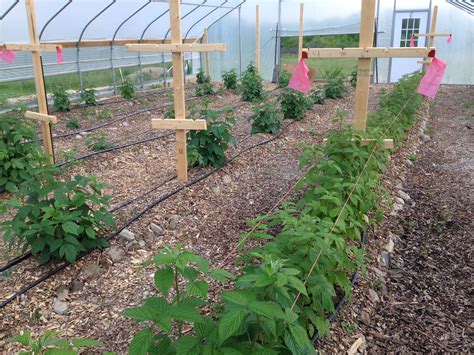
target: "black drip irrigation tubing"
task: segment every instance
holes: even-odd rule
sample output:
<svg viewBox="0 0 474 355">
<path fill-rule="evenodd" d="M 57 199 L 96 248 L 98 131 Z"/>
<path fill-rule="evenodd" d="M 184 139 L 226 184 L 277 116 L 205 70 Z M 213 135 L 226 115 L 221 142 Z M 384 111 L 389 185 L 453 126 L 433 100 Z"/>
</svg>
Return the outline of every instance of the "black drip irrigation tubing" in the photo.
<svg viewBox="0 0 474 355">
<path fill-rule="evenodd" d="M 123 115 L 123 114 L 116 118 L 112 120 L 92 127 L 65 133 L 61 134 L 53 134 L 53 139 L 60 138 L 64 138 L 80 134 L 84 132 L 91 132 L 101 128 L 106 127 L 122 120 L 141 114 L 145 112 L 162 109 L 173 104 L 168 103 L 149 108 L 143 109 Z M 200 99 L 204 99 L 208 97 L 214 95 L 206 95 L 202 96 L 194 96 L 186 99 L 186 102 Z M 278 87 L 269 91 L 269 92 L 273 92 L 279 89 Z M 42 140 L 40 137 L 39 141 L 41 142 Z"/>
<path fill-rule="evenodd" d="M 168 137 L 174 135 L 176 131 L 170 131 L 165 133 L 152 137 L 137 141 L 135 141 L 115 146 L 102 150 L 96 152 L 92 152 L 72 159 L 65 162 L 55 164 L 58 168 L 87 158 L 101 154 L 107 153 L 113 151 L 122 149 L 156 140 Z M 244 105 L 244 102 L 240 102 L 232 106 L 233 108 L 237 108 Z M 141 133 L 142 134 L 149 132 L 149 130 Z"/>
<path fill-rule="evenodd" d="M 121 204 L 108 210 L 112 213 L 117 211 L 131 204 L 155 191 L 170 182 L 177 178 L 177 174 L 172 176 L 161 183 L 149 190 L 144 193 Z M 32 255 L 31 251 L 26 252 L 26 253 L 16 257 L 0 267 L 0 273 L 5 271 L 25 260 L 31 257 Z"/>
<path fill-rule="evenodd" d="M 73 163 L 73 162 L 88 158 L 92 156 L 128 147 L 155 140 L 174 135 L 174 132 L 170 132 L 154 137 L 149 138 L 139 141 L 128 143 L 121 146 L 117 146 L 101 151 L 88 154 L 60 164 L 56 164 L 57 167 L 61 167 L 65 165 Z M 155 191 L 161 187 L 177 178 L 177 175 L 174 175 L 160 184 L 147 191 L 143 194 L 129 200 L 120 205 L 113 208 L 108 211 L 112 213 L 127 206 L 144 197 Z M 0 267 L 0 273 L 5 271 L 19 263 L 24 260 L 32 256 L 30 251 L 11 260 L 4 265 Z M 236 157 L 230 159 L 226 164 L 230 163 Z M 250 147 L 252 149 L 258 145 Z M 274 137 L 278 138 L 281 133 L 279 135 Z M 246 151 L 245 149 L 242 153 Z"/>
<path fill-rule="evenodd" d="M 240 157 L 243 154 L 251 150 L 274 141 L 279 138 L 288 127 L 296 121 L 292 121 L 280 130 L 278 134 L 267 140 L 255 144 L 242 150 L 224 163 L 223 165 L 208 172 L 164 195 L 155 200 L 132 218 L 123 226 L 117 230 L 110 236 L 106 238 L 107 242 L 120 234 L 125 229 L 140 218 L 150 210 L 161 203 L 185 189 L 192 186 L 209 177 Z M 8 298 L 0 303 L 0 310 L 28 291 L 59 272 L 66 268 L 71 263 L 65 262 L 54 269 L 47 272 L 31 283 L 24 287 Z M 169 182 L 175 179 L 175 177 L 167 179 L 167 181 L 152 189 L 124 204 L 125 206 L 137 200 Z M 93 251 L 92 250 L 78 256 L 76 262 Z M 28 253 L 16 259 L 24 257 L 23 261 Z M 6 270 L 3 266 L 1 270 Z"/>
<path fill-rule="evenodd" d="M 327 319 L 329 323 L 333 323 L 332 322 L 338 313 L 340 309 L 344 304 L 346 300 L 346 295 L 344 292 L 344 294 L 337 304 L 336 304 L 334 312 L 327 316 L 326 320 Z M 360 272 L 359 267 L 358 267 L 354 273 L 351 280 L 351 287 L 353 288 L 358 278 L 359 272 Z M 363 232 L 361 240 L 360 247 L 361 248 L 363 248 L 365 244 L 366 239 L 367 227 Z M 319 338 L 319 334 L 316 329 L 316 331 L 311 340 L 313 344 L 314 345 L 315 345 Z"/>
</svg>

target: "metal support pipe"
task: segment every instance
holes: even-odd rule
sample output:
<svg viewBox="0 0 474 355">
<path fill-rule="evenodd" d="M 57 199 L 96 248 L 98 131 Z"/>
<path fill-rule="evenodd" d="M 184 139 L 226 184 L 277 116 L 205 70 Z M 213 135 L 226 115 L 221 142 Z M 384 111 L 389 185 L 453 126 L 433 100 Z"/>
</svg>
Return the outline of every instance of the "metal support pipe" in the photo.
<svg viewBox="0 0 474 355">
<path fill-rule="evenodd" d="M 203 16 L 199 19 L 193 24 L 190 27 L 186 33 L 184 39 L 186 40 L 190 32 L 197 24 L 203 20 L 208 16 L 220 8 L 230 0 L 226 0 L 220 4 L 219 7 L 214 8 L 214 9 Z M 186 71 L 184 71 L 184 80 L 186 80 Z M 210 27 L 209 25 L 208 28 Z M 214 24 L 213 22 L 212 24 Z"/>
<path fill-rule="evenodd" d="M 15 0 L 15 2 L 8 8 L 7 9 L 0 17 L 0 20 L 4 20 L 2 19 L 7 16 L 7 15 L 19 2 L 19 0 Z"/>
<path fill-rule="evenodd" d="M 184 15 L 183 16 L 181 19 L 182 20 L 198 9 L 202 7 L 206 4 L 208 0 L 204 0 L 201 4 L 199 4 L 194 8 Z M 164 60 L 164 52 L 162 55 L 162 63 L 164 79 L 164 84 L 166 87 L 167 79 L 167 73 L 166 66 Z M 166 40 L 170 32 L 170 26 L 164 37 L 164 40 Z"/>
<path fill-rule="evenodd" d="M 239 5 L 238 14 L 238 28 L 239 54 L 239 76 L 242 76 L 242 45 L 241 26 L 241 8 Z"/>
<path fill-rule="evenodd" d="M 140 7 L 123 21 L 122 21 L 116 29 L 112 37 L 110 48 L 110 58 L 112 74 L 112 78 L 114 90 L 114 94 L 117 94 L 117 89 L 114 64 L 113 56 L 114 42 L 117 35 L 122 26 L 137 14 L 143 9 L 151 3 L 151 0 L 147 0 L 147 2 Z"/>
<path fill-rule="evenodd" d="M 192 24 L 186 33 L 184 37 L 184 40 L 186 40 L 191 30 L 200 22 L 217 10 L 223 6 L 221 5 L 223 5 L 229 1 L 230 0 L 225 0 L 224 2 L 219 5 L 220 6 L 213 9 L 213 10 L 209 12 L 205 15 L 200 18 L 194 23 Z M 208 25 L 208 29 L 210 28 L 213 23 L 209 26 Z"/>
<path fill-rule="evenodd" d="M 68 0 L 66 4 L 62 7 L 51 17 L 50 17 L 41 30 L 39 36 L 40 41 L 44 32 L 51 22 L 65 9 L 72 3 L 72 0 Z"/>
<path fill-rule="evenodd" d="M 86 30 L 93 21 L 94 21 L 115 3 L 116 3 L 116 0 L 112 0 L 111 2 L 98 13 L 85 25 L 80 34 L 77 45 L 77 64 L 78 72 L 80 80 L 80 89 L 82 92 L 84 88 L 83 85 L 84 85 L 80 67 L 80 43 L 84 34 Z"/>
<path fill-rule="evenodd" d="M 241 6 L 248 0 L 244 0 L 240 2 L 240 3 L 233 7 L 227 12 L 214 21 L 207 27 L 208 29 L 223 18 L 233 11 L 237 9 L 239 9 L 240 11 Z M 224 7 L 227 8 L 229 7 Z"/>
<path fill-rule="evenodd" d="M 142 41 L 147 31 L 151 26 L 154 23 L 162 17 L 169 12 L 169 9 L 162 13 L 154 19 L 146 26 L 141 35 L 139 41 L 140 42 Z M 142 67 L 141 56 L 141 52 L 138 52 L 138 56 L 140 75 L 140 83 L 142 89 L 144 87 L 143 78 Z"/>
<path fill-rule="evenodd" d="M 234 8 L 230 6 L 214 5 L 210 4 L 208 5 L 203 5 L 203 7 L 215 8 L 220 9 L 230 9 Z M 198 5 L 194 3 L 193 3 L 181 2 L 182 5 Z"/>
</svg>

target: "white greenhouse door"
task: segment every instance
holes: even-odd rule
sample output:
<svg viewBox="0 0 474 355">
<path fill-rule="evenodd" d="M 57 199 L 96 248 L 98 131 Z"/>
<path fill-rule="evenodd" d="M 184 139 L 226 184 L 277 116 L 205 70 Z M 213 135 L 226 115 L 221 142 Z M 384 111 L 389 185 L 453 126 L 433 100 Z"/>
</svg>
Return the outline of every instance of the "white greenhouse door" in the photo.
<svg viewBox="0 0 474 355">
<path fill-rule="evenodd" d="M 409 47 L 412 34 L 417 33 L 426 33 L 428 21 L 428 12 L 424 11 L 416 11 L 412 12 L 400 12 L 395 14 L 395 21 L 392 47 Z M 393 58 L 391 61 L 390 82 L 396 82 L 405 75 L 422 69 L 422 64 L 416 62 L 424 58 Z M 420 46 L 421 47 L 426 45 L 426 37 L 414 37 L 416 47 Z"/>
</svg>

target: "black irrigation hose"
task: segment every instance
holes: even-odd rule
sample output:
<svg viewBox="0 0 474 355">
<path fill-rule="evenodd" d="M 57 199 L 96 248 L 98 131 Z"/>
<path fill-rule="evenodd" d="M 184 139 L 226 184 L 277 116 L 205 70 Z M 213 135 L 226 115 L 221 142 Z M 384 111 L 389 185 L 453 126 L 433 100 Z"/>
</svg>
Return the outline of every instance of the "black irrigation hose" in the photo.
<svg viewBox="0 0 474 355">
<path fill-rule="evenodd" d="M 97 155 L 121 149 L 140 144 L 145 143 L 163 138 L 170 136 L 174 134 L 174 132 L 169 132 L 153 137 L 120 145 L 96 152 L 89 153 L 84 155 L 62 163 L 56 164 L 57 167 L 61 167 L 72 163 L 78 161 Z M 118 206 L 110 210 L 110 212 L 114 212 L 129 205 L 139 199 L 144 197 L 176 178 L 176 175 L 175 175 L 159 185 L 154 187 L 148 191 L 141 195 L 129 200 L 121 205 Z M 31 252 L 28 252 L 9 261 L 4 265 L 0 267 L 0 272 L 3 272 L 32 256 Z M 241 106 L 247 103 L 241 102 L 233 106 L 235 108 Z M 280 136 L 281 132 L 276 136 L 276 138 Z M 271 90 L 272 92 L 279 88 Z M 5 192 L 0 190 L 0 193 Z M 230 160 L 232 161 L 235 157 Z"/>
<path fill-rule="evenodd" d="M 164 138 L 175 134 L 174 130 L 173 132 L 164 133 L 157 136 L 148 138 L 141 140 L 128 143 L 121 145 L 116 146 L 99 151 L 86 154 L 62 163 L 56 164 L 57 167 L 61 167 L 72 163 L 81 160 L 97 155 L 117 150 L 127 148 L 131 146 L 137 145 Z"/>
<path fill-rule="evenodd" d="M 154 137 L 149 138 L 139 141 L 132 142 L 121 146 L 112 147 L 106 150 L 101 151 L 88 154 L 74 159 L 70 161 L 55 165 L 58 167 L 61 167 L 68 164 L 99 154 L 108 152 L 155 140 L 170 136 L 174 134 L 174 132 L 167 133 Z M 174 175 L 166 180 L 160 184 L 147 191 L 143 194 L 129 200 L 120 205 L 113 208 L 108 211 L 112 213 L 127 206 L 144 197 L 163 186 L 167 183 L 172 181 L 178 176 Z M 32 256 L 30 251 L 11 260 L 6 264 L 0 267 L 0 272 L 3 272 L 8 269 L 14 266 L 24 260 Z M 234 160 L 238 156 L 236 156 L 227 161 L 225 165 L 229 163 Z M 275 139 L 280 136 L 284 129 L 285 129 L 290 125 L 287 125 L 278 135 L 274 137 Z M 239 157 L 241 153 L 247 152 L 249 148 L 247 149 L 238 154 Z M 250 147 L 252 149 L 260 145 L 260 144 Z M 265 144 L 270 142 L 264 141 Z"/>
<path fill-rule="evenodd" d="M 5 271 L 9 269 L 19 263 L 27 259 L 32 256 L 31 251 L 27 252 L 26 253 L 16 257 L 0 267 L 0 273 Z"/>
<path fill-rule="evenodd" d="M 150 210 L 161 203 L 185 189 L 196 184 L 201 181 L 209 177 L 223 168 L 235 160 L 243 154 L 255 148 L 269 143 L 278 139 L 289 126 L 296 121 L 292 121 L 283 128 L 278 134 L 271 138 L 248 147 L 235 155 L 224 163 L 223 165 L 208 172 L 168 193 L 161 197 L 155 200 L 131 219 L 123 226 L 117 230 L 110 236 L 105 239 L 110 240 L 121 234 L 120 233 L 140 218 Z M 71 263 L 65 262 L 56 268 L 45 273 L 36 280 L 18 291 L 16 293 L 0 303 L 0 309 L 1 309 L 28 291 L 57 273 L 67 267 Z M 77 257 L 76 262 L 93 251 L 91 251 L 81 254 Z M 134 198 L 138 199 L 151 192 L 146 192 L 144 195 Z M 164 186 L 163 182 L 160 186 Z"/>
<path fill-rule="evenodd" d="M 56 164 L 57 167 L 61 167 L 71 163 L 91 157 L 97 155 L 113 151 L 122 149 L 127 148 L 131 146 L 149 142 L 170 136 L 175 134 L 175 131 L 169 131 L 169 132 L 161 134 L 157 136 L 148 138 L 145 139 L 111 147 L 106 149 L 94 152 L 89 153 L 75 158 L 68 161 Z M 237 108 L 246 104 L 246 102 L 240 102 L 233 105 L 233 108 Z M 148 130 L 141 133 L 142 134 L 148 132 Z"/>
<path fill-rule="evenodd" d="M 338 313 L 340 309 L 346 301 L 346 297 L 345 292 L 344 294 L 337 304 L 333 313 L 330 314 L 326 319 L 327 319 L 330 324 Z M 358 278 L 359 270 L 359 266 L 354 273 L 351 280 L 351 284 L 352 288 L 353 288 Z M 360 249 L 364 247 L 366 238 L 367 228 L 363 231 L 363 232 L 360 245 Z M 316 329 L 316 331 L 311 340 L 314 346 L 316 342 L 317 342 L 319 338 L 319 334 Z"/>
</svg>

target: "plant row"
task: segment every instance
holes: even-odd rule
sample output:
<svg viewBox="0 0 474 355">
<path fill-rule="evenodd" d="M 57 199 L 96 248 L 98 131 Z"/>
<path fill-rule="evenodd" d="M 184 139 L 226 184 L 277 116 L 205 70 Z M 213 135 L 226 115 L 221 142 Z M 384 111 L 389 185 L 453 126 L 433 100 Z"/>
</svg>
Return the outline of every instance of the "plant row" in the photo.
<svg viewBox="0 0 474 355">
<path fill-rule="evenodd" d="M 147 298 L 141 306 L 124 311 L 124 315 L 143 323 L 143 329 L 134 336 L 129 349 L 130 354 L 305 354 L 316 353 L 309 338 L 317 331 L 323 336 L 329 333 L 327 315 L 335 311 L 334 304 L 338 295 L 351 296 L 350 275 L 359 267 L 363 267 L 363 252 L 360 247 L 361 235 L 367 223 L 374 223 L 382 217 L 379 204 L 383 191 L 380 182 L 389 152 L 375 148 L 385 134 L 395 137 L 396 141 L 403 139 L 405 131 L 414 124 L 422 98 L 414 92 L 420 79 L 418 75 L 400 81 L 391 92 L 382 98 L 379 110 L 370 117 L 370 136 L 376 140 L 370 146 L 362 146 L 361 141 L 366 135 L 348 128 L 331 132 L 325 146 L 307 146 L 301 158 L 301 166 L 310 168 L 300 186 L 302 198 L 297 201 L 287 203 L 271 217 L 259 217 L 251 223 L 262 223 L 250 237 L 267 241 L 263 246 L 251 248 L 243 253 L 239 261 L 242 272 L 237 276 L 221 269 L 213 269 L 206 260 L 181 246 L 164 248 L 153 260 L 155 267 L 155 286 L 159 295 Z M 216 288 L 216 283 L 225 283 L 232 279 L 232 290 L 219 293 L 220 303 L 208 303 L 209 287 Z"/>
<path fill-rule="evenodd" d="M 164 248 L 153 260 L 155 267 L 155 286 L 160 295 L 147 298 L 141 306 L 127 310 L 123 315 L 144 323 L 144 328 L 134 336 L 128 351 L 133 354 L 238 354 L 247 353 L 268 354 L 287 353 L 298 354 L 315 353 L 309 338 L 316 330 L 322 335 L 328 332 L 327 315 L 334 311 L 335 297 L 343 291 L 350 298 L 351 290 L 349 276 L 358 267 L 363 267 L 363 254 L 359 246 L 362 231 L 373 215 L 381 217 L 378 204 L 382 191 L 379 183 L 389 153 L 369 146 L 360 146 L 360 140 L 365 134 L 347 128 L 330 133 L 325 146 L 307 146 L 301 158 L 301 166 L 310 168 L 300 186 L 303 198 L 295 202 L 289 202 L 270 218 L 258 217 L 251 223 L 261 223 L 250 238 L 266 240 L 265 245 L 245 251 L 239 261 L 242 272 L 238 277 L 225 270 L 212 268 L 206 260 L 181 246 Z M 73 260 L 81 251 L 104 246 L 98 235 L 100 229 L 113 227 L 113 221 L 106 208 L 109 198 L 102 193 L 103 185 L 90 178 L 78 177 L 66 182 L 55 168 L 40 162 L 32 174 L 33 178 L 13 189 L 20 196 L 9 201 L 8 206 L 19 210 L 14 219 L 4 224 L 6 237 L 18 243 L 18 236 L 46 261 L 58 257 Z M 414 93 L 420 78 L 414 76 L 400 81 L 389 94 L 382 97 L 379 110 L 369 117 L 369 134 L 378 144 L 384 133 L 399 142 L 414 123 L 421 98 Z M 212 166 L 221 164 L 221 150 L 213 148 L 214 157 L 200 149 L 208 144 L 201 142 L 204 137 L 190 136 L 189 151 L 194 164 L 203 165 L 205 157 Z M 222 112 L 225 118 L 218 120 L 219 114 L 206 107 L 195 114 L 211 116 L 218 125 L 210 125 L 210 135 L 219 137 L 219 144 L 230 141 L 229 133 L 231 124 L 228 111 Z M 232 280 L 233 289 L 219 294 L 220 303 L 208 303 L 208 287 Z"/>
<path fill-rule="evenodd" d="M 78 176 L 68 179 L 65 171 L 48 164 L 43 154 L 33 127 L 27 121 L 7 117 L 0 122 L 0 162 L 0 187 L 13 194 L 13 198 L 1 207 L 3 211 L 13 210 L 14 217 L 2 224 L 3 237 L 8 247 L 22 250 L 30 248 L 33 254 L 38 255 L 41 263 L 56 259 L 74 262 L 81 253 L 107 246 L 104 236 L 115 225 L 108 210 L 110 197 L 103 194 L 104 185 L 91 177 Z M 209 108 L 210 100 L 204 100 L 201 104 L 191 107 L 189 119 L 206 118 L 209 122 L 207 131 L 192 131 L 188 136 L 188 158 L 190 166 L 206 166 L 221 167 L 225 161 L 225 152 L 234 141 L 231 130 L 236 123 L 233 110 L 228 108 L 213 110 Z M 282 117 L 276 106 L 264 103 L 254 107 L 255 114 L 249 118 L 253 122 L 252 133 L 276 133 L 281 124 Z M 306 111 L 313 101 L 296 92 L 287 92 L 281 98 L 282 111 L 290 113 Z M 88 136 L 85 143 L 89 149 L 99 151 L 109 148 L 111 144 L 103 131 Z M 295 116 L 284 114 L 284 118 L 302 119 L 302 114 Z M 254 67 L 250 65 L 247 72 L 253 75 Z M 66 158 L 73 158 L 73 154 L 69 154 Z M 207 80 L 198 75 L 199 80 Z"/>
</svg>

